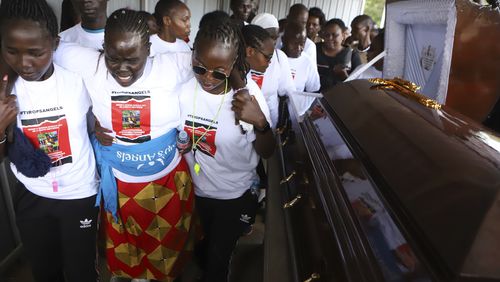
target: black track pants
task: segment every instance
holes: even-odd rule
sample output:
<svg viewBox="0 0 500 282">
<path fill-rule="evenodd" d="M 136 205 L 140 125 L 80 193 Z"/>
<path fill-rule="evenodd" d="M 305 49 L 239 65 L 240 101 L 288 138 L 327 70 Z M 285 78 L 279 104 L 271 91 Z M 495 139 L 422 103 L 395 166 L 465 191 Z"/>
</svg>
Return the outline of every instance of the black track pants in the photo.
<svg viewBox="0 0 500 282">
<path fill-rule="evenodd" d="M 90 282 L 97 281 L 98 277 L 96 266 L 96 244 L 98 208 L 94 207 L 96 196 L 81 199 L 67 200 L 58 200 L 41 197 L 30 192 L 20 183 L 14 194 L 14 199 L 16 214 L 16 220 L 20 233 L 25 253 L 30 264 L 36 282 Z"/>
<path fill-rule="evenodd" d="M 246 229 L 253 221 L 256 214 L 257 206 L 257 197 L 248 190 L 241 197 L 229 200 L 222 200 L 199 197 L 196 197 L 196 206 L 205 236 L 203 241 L 197 251 L 201 256 L 201 265 L 204 271 L 204 275 L 203 282 L 222 282 L 227 281 L 229 263 L 232 253 L 239 238 Z"/>
</svg>

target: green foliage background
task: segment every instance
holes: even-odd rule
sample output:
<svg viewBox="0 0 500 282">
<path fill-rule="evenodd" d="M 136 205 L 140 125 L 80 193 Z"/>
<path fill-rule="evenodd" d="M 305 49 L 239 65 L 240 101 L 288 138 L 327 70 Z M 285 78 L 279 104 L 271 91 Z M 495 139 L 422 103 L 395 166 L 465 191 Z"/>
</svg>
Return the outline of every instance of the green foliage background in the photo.
<svg viewBox="0 0 500 282">
<path fill-rule="evenodd" d="M 364 13 L 372 17 L 372 18 L 380 28 L 381 20 L 385 4 L 385 0 L 366 0 L 365 4 Z"/>
</svg>

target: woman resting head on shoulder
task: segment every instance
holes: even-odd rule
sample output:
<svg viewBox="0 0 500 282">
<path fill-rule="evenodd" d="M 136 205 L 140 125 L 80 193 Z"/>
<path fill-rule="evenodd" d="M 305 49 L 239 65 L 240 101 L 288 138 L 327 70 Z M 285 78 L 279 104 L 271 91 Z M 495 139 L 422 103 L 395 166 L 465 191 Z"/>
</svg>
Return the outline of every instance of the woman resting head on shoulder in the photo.
<svg viewBox="0 0 500 282">
<path fill-rule="evenodd" d="M 236 80 L 246 81 L 246 76 L 249 70 L 249 66 L 246 59 L 246 46 L 242 35 L 237 25 L 232 22 L 229 17 L 222 17 L 224 16 L 205 21 L 202 19 L 193 47 L 192 65 L 196 80 L 203 91 L 216 95 L 225 94 L 233 90 L 232 105 L 231 109 L 236 119 L 247 123 L 254 126 L 255 132 L 259 132 L 259 129 L 268 129 L 269 123 L 266 118 L 268 110 L 267 105 L 260 105 L 256 98 L 260 98 L 262 94 L 259 90 L 251 87 L 235 88 Z M 255 148 L 259 154 L 266 158 L 270 156 L 274 150 L 274 146 L 262 146 L 259 141 Z M 248 90 L 256 90 L 258 95 L 249 95 Z M 256 86 L 252 81 L 246 85 Z M 205 16 L 210 19 L 210 13 Z"/>
<path fill-rule="evenodd" d="M 244 80 L 248 69 L 245 59 L 245 46 L 240 31 L 228 17 L 212 17 L 209 13 L 203 21 L 194 43 L 192 65 L 195 77 L 180 87 L 180 100 L 182 127 L 191 138 L 192 149 L 186 156 L 195 188 L 195 203 L 199 213 L 204 233 L 203 246 L 197 253 L 201 254 L 200 261 L 205 272 L 202 281 L 227 281 L 229 261 L 237 240 L 252 223 L 256 213 L 257 199 L 253 191 L 258 179 L 256 168 L 260 157 L 268 158 L 272 153 L 276 144 L 270 125 L 269 112 L 264 98 L 258 87 L 253 81 L 249 80 L 246 89 L 233 88 L 233 80 L 237 79 Z M 243 126 L 234 120 L 244 121 Z"/>
<path fill-rule="evenodd" d="M 242 29 L 245 42 L 246 50 L 246 59 L 249 64 L 251 69 L 263 73 L 265 73 L 270 64 L 274 54 L 275 50 L 275 46 L 274 41 L 270 35 L 266 30 L 261 27 L 256 25 L 251 24 L 243 27 Z"/>
</svg>

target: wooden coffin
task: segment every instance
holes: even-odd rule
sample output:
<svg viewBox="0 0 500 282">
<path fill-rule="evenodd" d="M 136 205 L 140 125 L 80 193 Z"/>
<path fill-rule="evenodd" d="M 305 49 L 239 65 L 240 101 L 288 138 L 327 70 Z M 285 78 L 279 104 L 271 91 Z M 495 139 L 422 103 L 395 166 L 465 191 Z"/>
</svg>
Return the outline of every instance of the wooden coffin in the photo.
<svg viewBox="0 0 500 282">
<path fill-rule="evenodd" d="M 268 164 L 269 182 L 266 227 L 264 281 L 353 281 L 500 281 L 500 137 L 477 124 L 470 119 L 447 108 L 431 109 L 392 90 L 372 89 L 373 84 L 365 79 L 337 85 L 322 98 L 317 100 L 305 115 L 297 116 L 293 107 L 283 108 L 278 136 L 280 144 L 277 154 Z"/>
</svg>

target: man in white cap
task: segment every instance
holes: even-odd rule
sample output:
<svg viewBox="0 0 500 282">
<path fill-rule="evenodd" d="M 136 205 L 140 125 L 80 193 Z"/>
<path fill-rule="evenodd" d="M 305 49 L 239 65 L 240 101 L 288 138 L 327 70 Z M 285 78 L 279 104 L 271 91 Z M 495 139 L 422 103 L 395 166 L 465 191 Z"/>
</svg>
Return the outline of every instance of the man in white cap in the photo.
<svg viewBox="0 0 500 282">
<path fill-rule="evenodd" d="M 278 122 L 278 114 L 279 96 L 284 96 L 291 95 L 295 88 L 287 55 L 279 49 L 275 49 L 273 54 L 269 61 L 269 65 L 265 71 L 252 69 L 249 74 L 252 79 L 259 85 L 265 97 L 269 107 L 274 127 Z M 266 30 L 275 42 L 277 38 L 279 28 L 278 21 L 274 15 L 267 13 L 263 13 L 256 15 L 252 22 L 253 25 L 257 25 Z M 253 45 L 249 43 L 248 45 Z"/>
<path fill-rule="evenodd" d="M 253 18 L 253 19 L 251 23 L 252 24 L 260 26 L 266 30 L 270 35 L 274 41 L 275 43 L 279 36 L 279 26 L 277 18 L 273 15 L 268 13 L 262 13 L 257 15 Z"/>
</svg>

